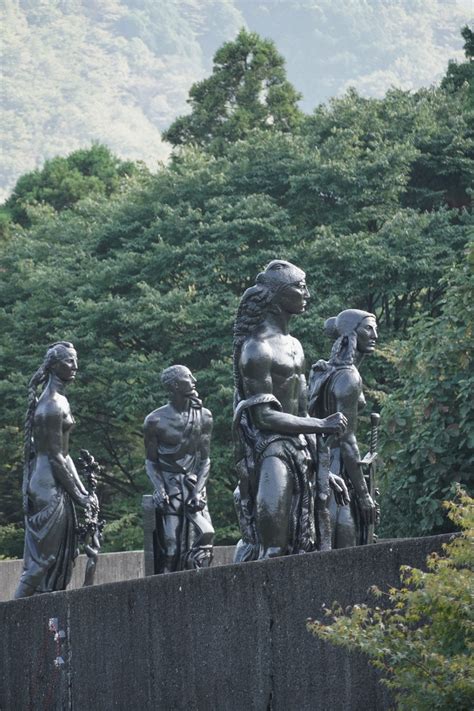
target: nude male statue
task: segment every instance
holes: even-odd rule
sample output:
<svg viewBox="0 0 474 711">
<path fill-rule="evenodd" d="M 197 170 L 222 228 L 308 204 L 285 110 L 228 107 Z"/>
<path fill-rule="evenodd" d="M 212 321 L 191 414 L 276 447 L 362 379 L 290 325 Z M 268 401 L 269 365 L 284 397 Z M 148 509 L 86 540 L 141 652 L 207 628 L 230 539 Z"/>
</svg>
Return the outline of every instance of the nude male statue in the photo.
<svg viewBox="0 0 474 711">
<path fill-rule="evenodd" d="M 212 428 L 212 416 L 209 410 L 203 407 L 195 387 L 196 381 L 189 369 L 181 365 L 174 365 L 164 370 L 161 379 L 169 394 L 169 402 L 147 415 L 144 425 L 144 435 L 146 455 L 146 472 L 155 489 L 154 499 L 157 515 L 159 545 L 161 549 L 161 572 L 171 572 L 185 569 L 210 566 L 212 558 L 212 546 L 214 533 L 207 505 L 206 486 L 210 469 L 209 451 Z"/>
<path fill-rule="evenodd" d="M 316 433 L 343 433 L 347 420 L 341 412 L 322 419 L 308 416 L 304 353 L 300 342 L 289 333 L 289 325 L 292 317 L 304 312 L 309 295 L 303 271 L 287 261 L 274 260 L 257 276 L 256 284 L 245 292 L 241 300 L 234 327 L 234 370 L 235 394 L 233 427 L 237 469 L 240 479 L 234 496 L 242 535 L 236 551 L 235 562 L 280 556 L 287 554 L 330 548 L 330 529 L 327 505 L 330 483 L 341 497 L 347 497 L 344 481 L 327 471 L 323 482 L 317 469 L 317 452 Z M 319 521 L 315 520 L 315 502 Z"/>
</svg>

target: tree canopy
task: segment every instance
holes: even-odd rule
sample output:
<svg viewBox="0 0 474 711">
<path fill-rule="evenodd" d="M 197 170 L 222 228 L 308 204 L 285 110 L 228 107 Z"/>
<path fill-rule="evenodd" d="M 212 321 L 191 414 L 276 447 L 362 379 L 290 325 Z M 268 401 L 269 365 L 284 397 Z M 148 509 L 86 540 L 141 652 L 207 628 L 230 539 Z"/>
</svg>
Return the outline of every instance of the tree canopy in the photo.
<svg viewBox="0 0 474 711">
<path fill-rule="evenodd" d="M 124 178 L 137 172 L 138 168 L 134 162 L 120 160 L 104 145 L 95 144 L 91 148 L 78 150 L 65 157 L 57 157 L 46 161 L 43 167 L 24 175 L 19 179 L 4 206 L 14 222 L 26 226 L 31 224 L 28 212 L 29 207 L 40 204 L 49 205 L 58 211 L 72 207 L 75 203 L 89 195 L 102 195 L 109 196 L 119 188 Z"/>
<path fill-rule="evenodd" d="M 212 76 L 194 84 L 190 89 L 188 103 L 191 107 L 191 113 L 177 118 L 163 134 L 163 138 L 175 146 L 192 144 L 202 147 L 211 147 L 214 151 L 222 152 L 228 143 L 245 138 L 252 129 L 268 129 L 287 132 L 295 128 L 301 116 L 297 103 L 300 96 L 286 78 L 283 58 L 277 51 L 272 41 L 263 39 L 257 34 L 241 29 L 235 41 L 225 43 L 215 54 Z"/>
<path fill-rule="evenodd" d="M 161 133 L 179 115 L 185 113 L 188 88 L 208 75 L 216 49 L 227 41 L 233 40 L 241 27 L 273 40 L 286 59 L 289 79 L 304 96 L 301 103 L 305 111 L 352 86 L 364 95 L 382 97 L 390 86 L 411 90 L 434 83 L 442 76 L 449 59 L 463 60 L 458 28 L 466 21 L 468 0 L 450 0 L 448 13 L 445 0 L 391 0 L 389 4 L 378 0 L 257 0 L 119 0 L 57 1 L 3 0 L 0 6 L 2 33 L 2 96 L 0 200 L 5 199 L 19 178 L 54 156 L 63 156 L 94 141 L 105 144 L 122 159 L 142 159 L 152 169 L 169 155 L 169 145 L 161 141 Z"/>
<path fill-rule="evenodd" d="M 309 364 L 329 354 L 330 344 L 323 339 L 323 320 L 350 306 L 375 312 L 380 322 L 380 348 L 362 367 L 370 408 L 382 409 L 384 477 L 383 532 L 401 536 L 445 529 L 439 505 L 452 483 L 467 471 L 466 433 L 469 413 L 455 419 L 454 409 L 465 397 L 470 377 L 467 370 L 458 371 L 469 335 L 464 248 L 474 228 L 470 207 L 474 157 L 471 116 L 466 104 L 467 85 L 426 88 L 414 93 L 392 90 L 382 99 L 365 99 L 352 91 L 283 128 L 262 126 L 258 115 L 243 136 L 229 134 L 218 148 L 184 145 L 155 173 L 129 169 L 109 155 L 110 171 L 87 175 L 71 155 L 61 166 L 77 178 L 83 193 L 71 195 L 50 173 L 34 178 L 51 180 L 42 196 L 29 200 L 37 183 L 26 181 L 23 192 L 30 226 L 13 225 L 0 246 L 1 392 L 3 405 L 0 415 L 0 519 L 9 526 L 0 532 L 4 553 L 18 550 L 17 527 L 21 520 L 21 442 L 27 380 L 40 363 L 47 344 L 59 339 L 71 340 L 79 351 L 80 373 L 69 394 L 77 425 L 72 440 L 73 454 L 86 445 L 106 468 L 101 494 L 110 525 L 106 545 L 111 549 L 141 546 L 140 498 L 149 488 L 143 465 L 142 423 L 145 415 L 165 400 L 158 374 L 171 363 L 184 363 L 197 375 L 199 392 L 215 417 L 209 491 L 210 507 L 219 543 L 232 542 L 238 536 L 231 495 L 236 482 L 230 442 L 232 407 L 232 324 L 240 295 L 266 263 L 277 255 L 304 267 L 312 297 L 308 313 L 294 321 L 294 333 L 301 339 Z M 432 504 L 418 517 L 402 503 L 412 490 L 421 507 L 430 487 Z M 438 389 L 448 413 L 437 409 Z M 363 415 L 361 443 L 369 415 Z M 423 446 L 415 448 L 419 427 Z"/>
</svg>

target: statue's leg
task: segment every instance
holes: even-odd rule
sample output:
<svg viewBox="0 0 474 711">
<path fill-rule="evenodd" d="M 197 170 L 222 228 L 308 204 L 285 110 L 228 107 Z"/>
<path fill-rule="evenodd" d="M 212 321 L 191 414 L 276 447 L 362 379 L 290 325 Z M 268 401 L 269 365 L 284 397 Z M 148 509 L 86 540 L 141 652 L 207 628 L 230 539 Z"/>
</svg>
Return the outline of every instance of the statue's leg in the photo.
<svg viewBox="0 0 474 711">
<path fill-rule="evenodd" d="M 14 596 L 15 599 L 31 596 L 40 592 L 45 592 L 40 588 L 49 567 L 54 564 L 56 557 L 52 554 L 46 559 L 33 560 L 27 549 L 25 550 L 24 568 Z"/>
<path fill-rule="evenodd" d="M 338 521 L 338 513 L 339 507 L 336 502 L 334 493 L 332 488 L 330 492 L 329 504 L 328 506 L 329 510 L 331 526 L 331 544 L 333 549 L 337 547 L 336 542 L 336 537 Z"/>
<path fill-rule="evenodd" d="M 201 511 L 188 516 L 192 531 L 191 540 L 192 538 L 191 548 L 188 552 L 186 566 L 188 568 L 209 567 L 213 557 L 213 545 L 214 531 L 208 509 L 207 506 Z"/>
<path fill-rule="evenodd" d="M 351 547 L 357 545 L 356 536 L 356 527 L 352 510 L 351 509 L 353 504 L 342 506 L 337 506 L 337 520 L 335 532 L 335 548 L 340 548 Z"/>
<path fill-rule="evenodd" d="M 34 595 L 36 593 L 36 589 L 28 584 L 25 580 L 20 580 L 20 581 L 17 587 L 14 595 L 14 599 L 17 599 Z"/>
<path fill-rule="evenodd" d="M 164 549 L 163 566 L 163 573 L 173 572 L 179 569 L 181 531 L 183 524 L 183 517 L 179 507 L 175 505 L 172 499 L 169 506 L 176 510 L 177 515 L 163 515 L 162 520 L 163 545 Z"/>
<path fill-rule="evenodd" d="M 259 558 L 268 558 L 280 556 L 287 554 L 289 545 L 289 530 L 292 495 L 292 478 L 284 461 L 278 457 L 271 456 L 263 458 L 259 472 L 259 483 L 256 501 L 256 524 L 258 537 L 260 544 L 260 551 Z"/>
</svg>

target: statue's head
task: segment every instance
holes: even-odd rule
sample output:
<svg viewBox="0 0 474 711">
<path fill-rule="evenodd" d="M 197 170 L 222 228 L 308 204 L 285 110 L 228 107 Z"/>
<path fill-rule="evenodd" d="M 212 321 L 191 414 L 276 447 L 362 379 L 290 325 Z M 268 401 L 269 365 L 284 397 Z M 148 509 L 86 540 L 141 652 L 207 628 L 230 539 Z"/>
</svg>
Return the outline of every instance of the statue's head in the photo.
<svg viewBox="0 0 474 711">
<path fill-rule="evenodd" d="M 67 382 L 74 380 L 78 367 L 77 353 L 72 343 L 64 341 L 60 341 L 51 345 L 46 352 L 43 363 L 43 370 L 45 374 L 52 373 L 58 376 L 62 381 Z"/>
<path fill-rule="evenodd" d="M 268 301 L 273 305 L 290 314 L 296 314 L 304 312 L 307 302 L 310 297 L 306 284 L 306 277 L 305 272 L 286 260 L 273 260 L 267 266 L 264 271 L 258 274 L 256 280 L 256 286 L 260 286 L 267 290 L 268 296 Z"/>
<path fill-rule="evenodd" d="M 174 365 L 165 369 L 161 375 L 161 382 L 171 396 L 175 395 L 193 398 L 198 396 L 195 386 L 197 381 L 187 367 L 182 365 Z"/>
<path fill-rule="evenodd" d="M 335 339 L 331 355 L 331 361 L 339 363 L 352 363 L 356 352 L 363 354 L 370 354 L 374 352 L 378 336 L 377 324 L 375 315 L 358 309 L 348 309 L 339 313 L 337 317 L 332 317 L 326 320 L 324 327 L 325 333 L 331 338 Z"/>
<path fill-rule="evenodd" d="M 48 347 L 42 363 L 29 381 L 28 390 L 28 406 L 25 418 L 25 436 L 24 459 L 26 470 L 29 471 L 33 432 L 33 423 L 36 407 L 38 401 L 37 394 L 37 389 L 42 385 L 48 382 L 51 375 L 55 375 L 66 384 L 74 379 L 78 368 L 77 353 L 72 343 L 65 341 L 59 341 Z"/>
<path fill-rule="evenodd" d="M 258 274 L 254 285 L 246 290 L 241 299 L 234 324 L 234 383 L 239 396 L 243 397 L 242 383 L 239 368 L 239 360 L 244 341 L 253 334 L 264 321 L 271 311 L 280 310 L 292 315 L 302 313 L 305 309 L 309 294 L 306 286 L 305 273 L 296 266 L 285 260 L 272 260 L 263 271 Z"/>
</svg>

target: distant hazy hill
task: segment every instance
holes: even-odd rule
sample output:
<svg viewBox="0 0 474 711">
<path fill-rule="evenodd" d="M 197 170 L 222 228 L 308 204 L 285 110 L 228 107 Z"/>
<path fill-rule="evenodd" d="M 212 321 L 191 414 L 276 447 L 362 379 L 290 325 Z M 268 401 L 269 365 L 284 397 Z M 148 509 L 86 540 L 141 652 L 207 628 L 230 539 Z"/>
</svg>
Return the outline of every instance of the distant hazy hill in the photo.
<svg viewBox="0 0 474 711">
<path fill-rule="evenodd" d="M 55 155 L 66 153 L 97 140 L 106 144 L 121 157 L 145 160 L 151 167 L 168 156 L 168 146 L 161 141 L 160 132 L 179 114 L 186 111 L 186 98 L 190 85 L 210 72 L 214 52 L 224 41 L 233 38 L 242 25 L 273 39 L 287 61 L 289 78 L 304 95 L 303 108 L 308 112 L 321 102 L 353 85 L 364 95 L 381 95 L 391 84 L 410 89 L 436 82 L 451 58 L 462 59 L 460 27 L 470 21 L 471 0 L 2 0 L 3 67 L 2 168 L 0 197 L 5 197 L 19 176 Z"/>
</svg>

